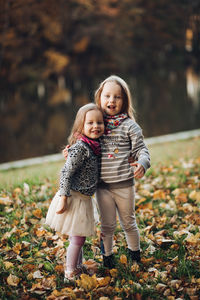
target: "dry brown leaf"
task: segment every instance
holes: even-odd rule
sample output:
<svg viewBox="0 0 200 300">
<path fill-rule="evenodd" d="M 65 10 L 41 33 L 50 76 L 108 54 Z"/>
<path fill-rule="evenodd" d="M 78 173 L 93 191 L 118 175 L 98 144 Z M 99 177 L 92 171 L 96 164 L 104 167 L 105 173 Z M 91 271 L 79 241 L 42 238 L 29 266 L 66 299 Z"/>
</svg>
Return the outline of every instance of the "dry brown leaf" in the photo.
<svg viewBox="0 0 200 300">
<path fill-rule="evenodd" d="M 27 264 L 23 266 L 23 269 L 29 271 L 29 272 L 34 270 L 36 267 L 35 265 L 31 264 Z"/>
<path fill-rule="evenodd" d="M 92 275 L 97 272 L 99 265 L 95 260 L 91 259 L 90 259 L 84 262 L 84 266 L 85 264 L 90 274 L 91 275 Z"/>
</svg>

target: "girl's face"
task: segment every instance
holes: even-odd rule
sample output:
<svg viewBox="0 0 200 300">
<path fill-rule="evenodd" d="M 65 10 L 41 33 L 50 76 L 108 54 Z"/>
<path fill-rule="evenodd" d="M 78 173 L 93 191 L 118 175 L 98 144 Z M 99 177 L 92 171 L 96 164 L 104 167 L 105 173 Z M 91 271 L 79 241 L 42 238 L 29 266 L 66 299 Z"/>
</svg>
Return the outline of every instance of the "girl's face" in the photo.
<svg viewBox="0 0 200 300">
<path fill-rule="evenodd" d="M 106 82 L 103 87 L 100 97 L 100 103 L 101 107 L 106 114 L 112 116 L 113 116 L 120 113 L 122 108 L 123 103 L 122 92 L 121 86 L 119 85 L 115 82 Z"/>
<path fill-rule="evenodd" d="M 104 125 L 103 114 L 98 110 L 91 110 L 86 113 L 84 125 L 82 134 L 83 133 L 86 136 L 91 139 L 96 139 L 100 137 L 104 132 Z"/>
</svg>

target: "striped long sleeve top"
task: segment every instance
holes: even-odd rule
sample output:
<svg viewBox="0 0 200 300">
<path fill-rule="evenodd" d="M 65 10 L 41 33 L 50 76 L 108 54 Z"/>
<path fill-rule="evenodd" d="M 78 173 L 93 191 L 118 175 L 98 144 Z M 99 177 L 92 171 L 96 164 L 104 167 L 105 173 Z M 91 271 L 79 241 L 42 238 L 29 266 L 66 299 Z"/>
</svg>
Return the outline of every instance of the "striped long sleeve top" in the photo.
<svg viewBox="0 0 200 300">
<path fill-rule="evenodd" d="M 141 164 L 144 167 L 145 171 L 150 167 L 150 156 L 147 148 L 144 142 L 142 131 L 140 127 L 136 122 L 129 118 L 126 118 L 120 125 L 114 129 L 112 129 L 110 133 L 106 135 L 104 135 L 100 138 L 101 144 L 102 155 L 101 160 L 101 181 L 104 183 L 109 184 L 125 182 L 130 182 L 134 183 L 133 174 L 134 171 L 132 165 L 131 167 L 128 161 L 129 156 L 132 156 L 134 160 Z"/>
</svg>

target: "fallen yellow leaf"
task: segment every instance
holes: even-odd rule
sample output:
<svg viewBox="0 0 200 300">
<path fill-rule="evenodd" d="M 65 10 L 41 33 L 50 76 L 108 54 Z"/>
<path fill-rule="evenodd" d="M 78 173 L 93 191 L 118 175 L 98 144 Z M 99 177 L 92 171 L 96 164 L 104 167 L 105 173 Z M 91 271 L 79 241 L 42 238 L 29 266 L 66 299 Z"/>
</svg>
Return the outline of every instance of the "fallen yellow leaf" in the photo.
<svg viewBox="0 0 200 300">
<path fill-rule="evenodd" d="M 110 271 L 109 271 L 111 276 L 114 278 L 116 278 L 118 275 L 118 270 L 116 269 L 110 269 Z"/>
<path fill-rule="evenodd" d="M 186 238 L 186 241 L 191 244 L 195 244 L 199 243 L 200 239 L 200 232 L 199 232 L 194 235 L 192 234 Z"/>
<path fill-rule="evenodd" d="M 4 265 L 6 269 L 7 270 L 13 267 L 14 266 L 13 263 L 9 262 L 10 261 L 6 261 L 5 260 Z"/>
<path fill-rule="evenodd" d="M 98 286 L 105 286 L 109 284 L 111 279 L 109 276 L 107 276 L 105 277 L 97 278 Z"/>
<path fill-rule="evenodd" d="M 41 209 L 37 209 L 32 212 L 34 216 L 40 219 L 41 217 L 42 219 L 42 210 Z"/>
<path fill-rule="evenodd" d="M 45 235 L 46 231 L 47 230 L 39 229 L 35 231 L 37 232 L 36 233 L 37 237 L 40 237 Z"/>
<path fill-rule="evenodd" d="M 192 190 L 194 191 L 190 192 L 189 197 L 190 199 L 194 200 L 198 203 L 200 203 L 200 192 L 199 191 L 197 192 L 196 190 Z"/>
<path fill-rule="evenodd" d="M 7 283 L 12 286 L 17 286 L 19 284 L 20 280 L 17 276 L 10 274 L 7 278 Z"/>
<path fill-rule="evenodd" d="M 14 247 L 12 249 L 15 253 L 19 254 L 22 248 L 22 245 L 20 243 L 16 243 Z"/>
<path fill-rule="evenodd" d="M 120 257 L 120 263 L 126 265 L 127 265 L 127 259 L 126 255 L 122 254 Z"/>
<path fill-rule="evenodd" d="M 97 282 L 96 276 L 94 274 L 91 278 L 89 275 L 85 274 L 81 274 L 80 279 L 76 281 L 79 287 L 83 288 L 84 290 L 88 292 L 92 290 L 96 287 L 97 287 L 98 283 Z"/>
<path fill-rule="evenodd" d="M 166 199 L 166 195 L 164 191 L 159 189 L 160 190 L 156 190 L 153 194 L 153 198 L 154 200 L 159 199 Z"/>
</svg>

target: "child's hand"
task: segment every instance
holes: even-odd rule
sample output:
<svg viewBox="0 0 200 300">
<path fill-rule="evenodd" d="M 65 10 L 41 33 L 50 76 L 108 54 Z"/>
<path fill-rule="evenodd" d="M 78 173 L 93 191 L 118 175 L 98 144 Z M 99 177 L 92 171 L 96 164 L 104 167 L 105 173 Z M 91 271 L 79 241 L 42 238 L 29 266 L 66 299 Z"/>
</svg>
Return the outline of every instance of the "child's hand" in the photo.
<svg viewBox="0 0 200 300">
<path fill-rule="evenodd" d="M 131 163 L 130 165 L 134 167 L 135 167 L 134 170 L 134 178 L 138 179 L 142 178 L 145 172 L 145 171 L 144 167 L 140 164 L 135 162 L 136 163 Z"/>
<path fill-rule="evenodd" d="M 67 196 L 61 196 L 60 199 L 60 209 L 57 211 L 56 212 L 57 214 L 61 214 L 65 212 L 67 209 Z"/>
<path fill-rule="evenodd" d="M 67 145 L 62 152 L 63 155 L 66 161 L 68 154 L 68 150 L 70 147 L 70 145 Z"/>
</svg>

